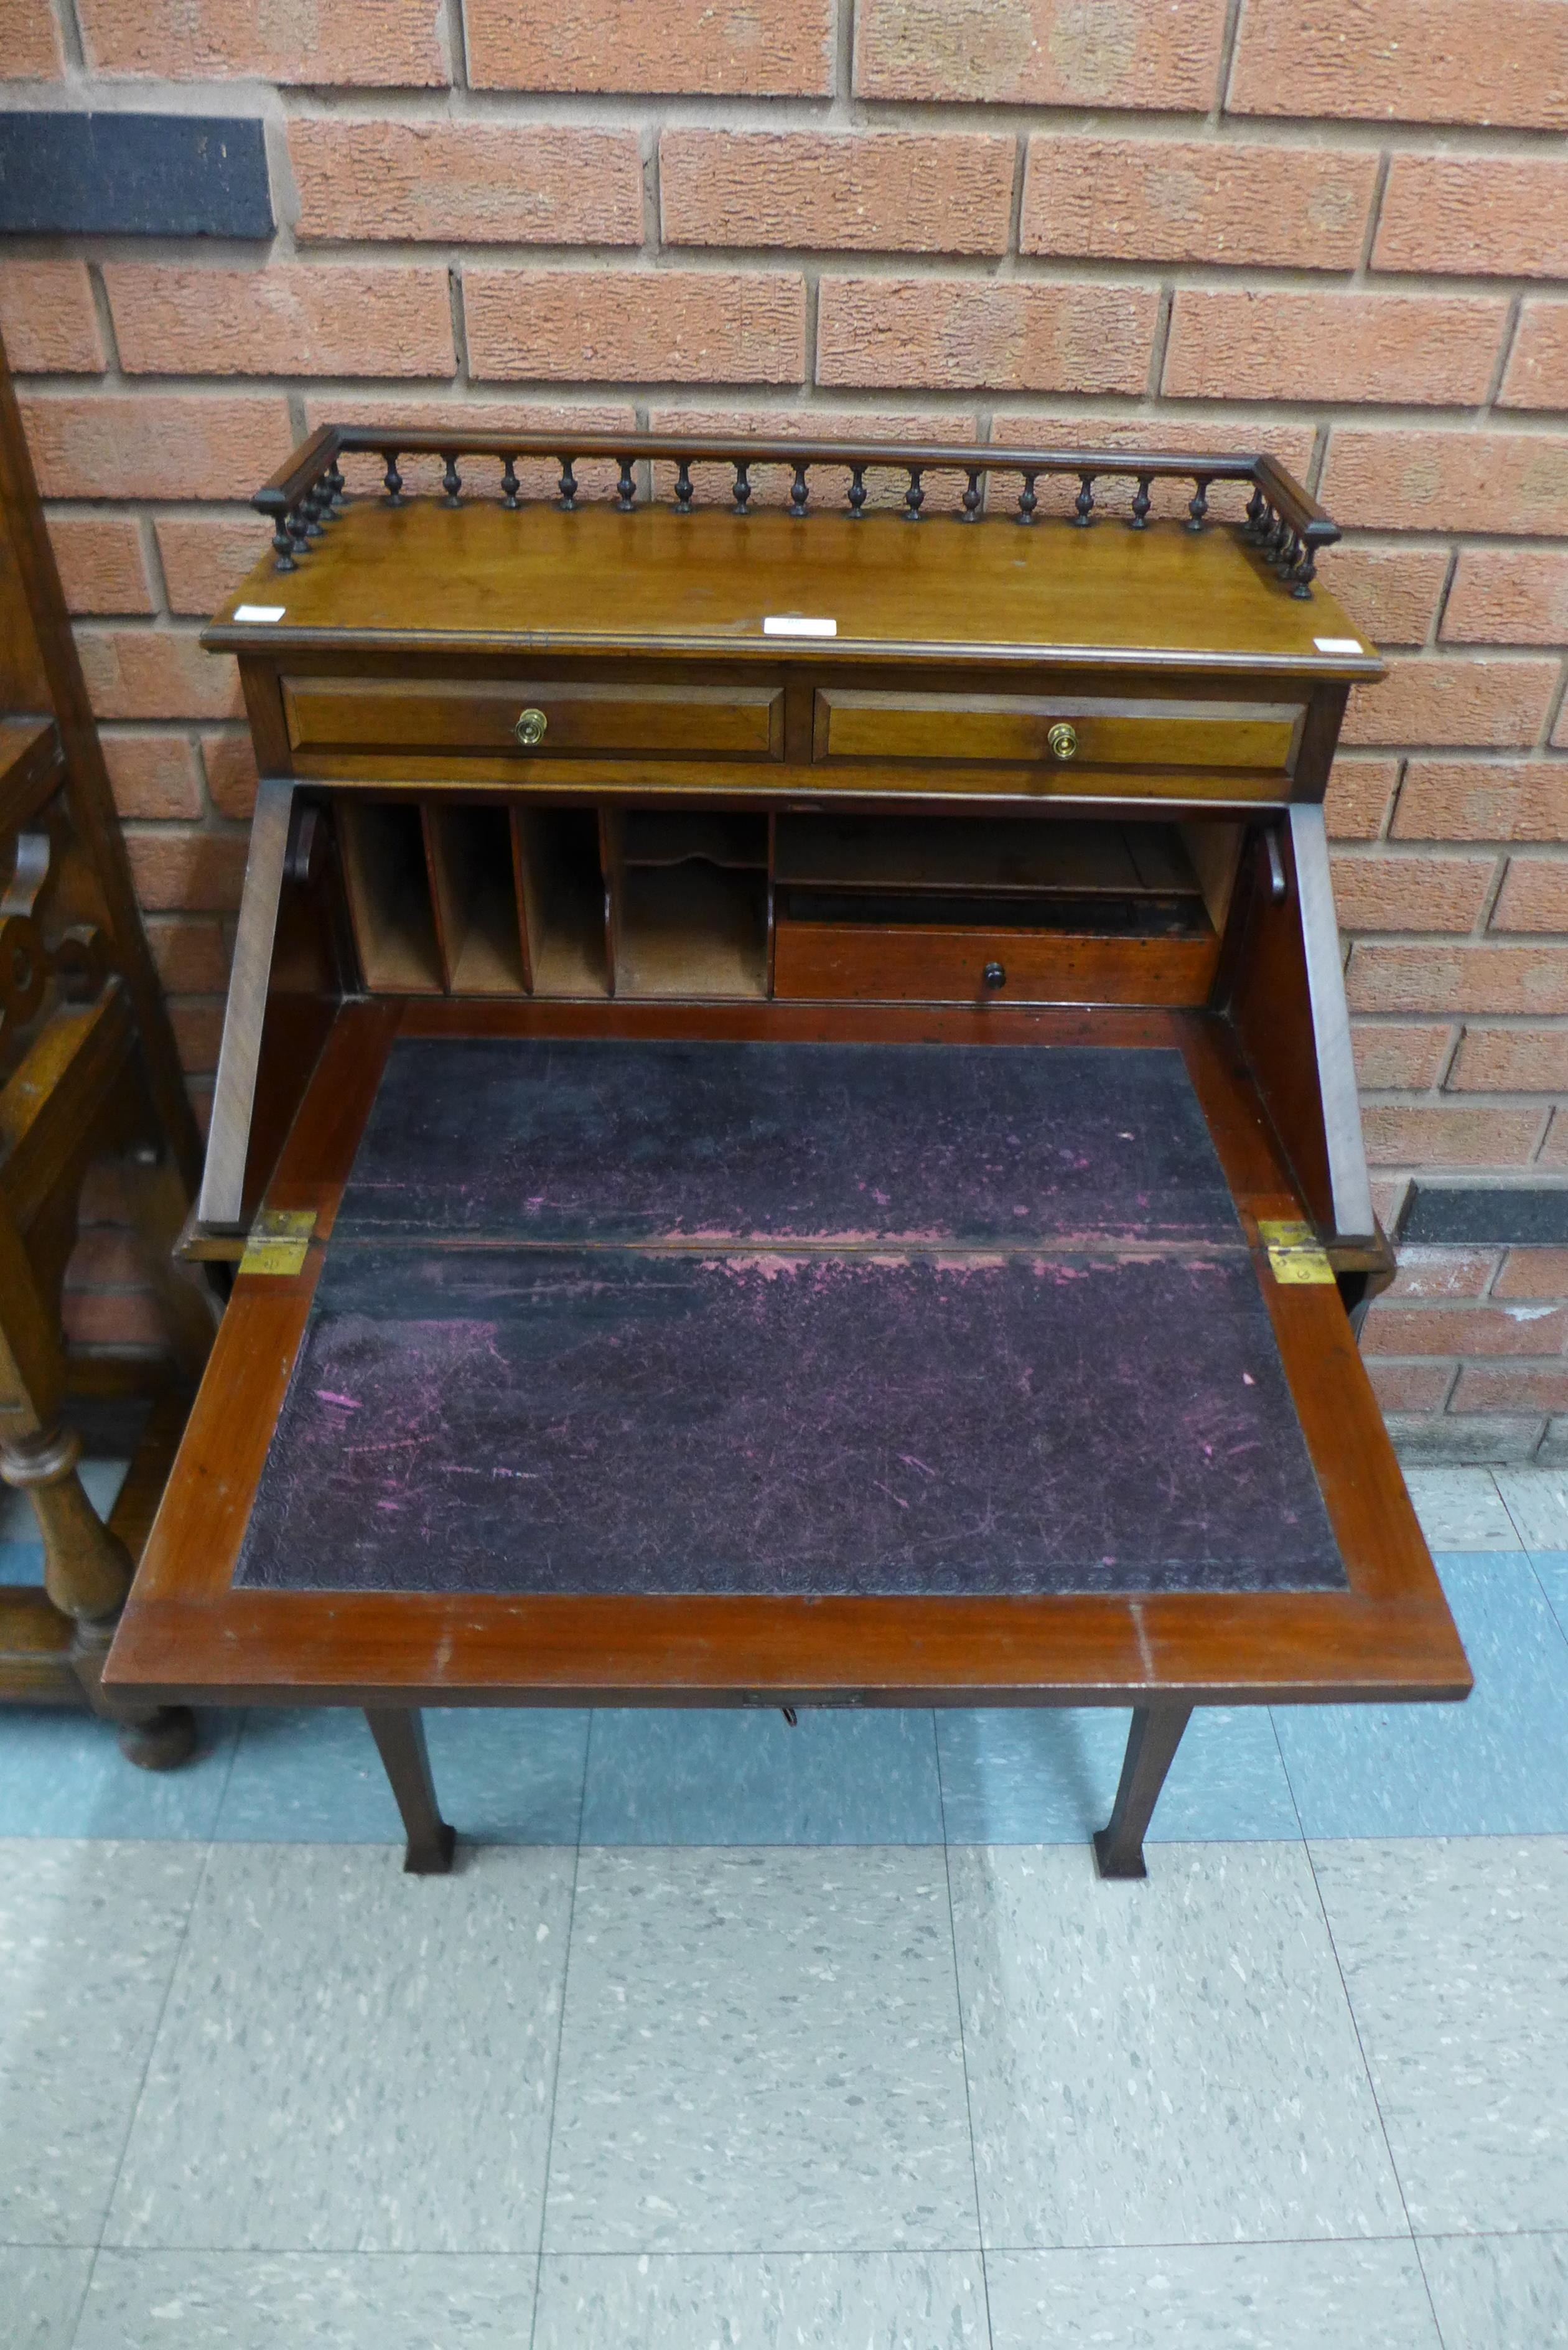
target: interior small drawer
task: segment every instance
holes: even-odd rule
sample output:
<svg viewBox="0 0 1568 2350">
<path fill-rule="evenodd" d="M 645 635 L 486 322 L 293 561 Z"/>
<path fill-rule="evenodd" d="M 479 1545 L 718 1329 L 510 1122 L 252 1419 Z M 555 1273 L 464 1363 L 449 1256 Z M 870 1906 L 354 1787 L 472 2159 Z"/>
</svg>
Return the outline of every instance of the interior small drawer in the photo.
<svg viewBox="0 0 1568 2350">
<path fill-rule="evenodd" d="M 774 933 L 774 994 L 778 998 L 942 1003 L 1027 1002 L 1193 1006 L 1207 1003 L 1218 961 L 1219 941 L 1212 931 L 1194 936 L 1114 937 L 1050 931 L 913 924 L 893 927 L 779 920 Z"/>
<path fill-rule="evenodd" d="M 520 762 L 576 757 L 612 758 L 621 755 L 705 755 L 728 759 L 780 759 L 784 748 L 783 688 L 522 681 L 419 681 L 286 678 L 284 695 L 291 743 L 301 754 L 420 750 L 447 754 L 514 754 Z"/>
<path fill-rule="evenodd" d="M 1082 696 L 962 695 L 822 688 L 814 698 L 814 757 L 818 763 L 893 761 L 1025 764 L 1068 772 L 1102 767 L 1247 769 L 1289 776 L 1293 770 L 1305 710 L 1302 702 L 1222 702 Z"/>
</svg>

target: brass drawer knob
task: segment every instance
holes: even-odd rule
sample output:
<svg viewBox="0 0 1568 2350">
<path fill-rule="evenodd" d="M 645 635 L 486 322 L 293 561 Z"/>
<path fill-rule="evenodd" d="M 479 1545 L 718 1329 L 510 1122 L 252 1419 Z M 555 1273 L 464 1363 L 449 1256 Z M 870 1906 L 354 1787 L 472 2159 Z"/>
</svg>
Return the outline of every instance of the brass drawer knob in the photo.
<svg viewBox="0 0 1568 2350">
<path fill-rule="evenodd" d="M 534 747 L 541 742 L 546 731 L 547 723 L 546 713 L 535 707 L 527 707 L 522 711 L 514 724 L 514 733 L 518 742 L 524 747 Z"/>
<path fill-rule="evenodd" d="M 1059 722 L 1050 728 L 1047 737 L 1048 749 L 1054 757 L 1062 761 L 1071 760 L 1075 754 L 1078 746 L 1075 730 L 1070 723 Z"/>
</svg>

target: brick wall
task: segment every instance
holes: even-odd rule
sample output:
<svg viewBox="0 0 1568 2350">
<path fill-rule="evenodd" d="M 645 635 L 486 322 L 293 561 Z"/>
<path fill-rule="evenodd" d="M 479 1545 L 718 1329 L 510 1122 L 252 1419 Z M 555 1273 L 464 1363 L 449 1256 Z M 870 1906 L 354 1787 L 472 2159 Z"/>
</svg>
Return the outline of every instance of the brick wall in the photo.
<svg viewBox="0 0 1568 2350">
<path fill-rule="evenodd" d="M 1410 1174 L 1568 1183 L 1568 5 L 1560 0 L 346 0 L 299 10 L 223 0 L 0 0 L 0 104 L 260 117 L 276 226 L 269 242 L 130 235 L 15 237 L 0 266 L 0 307 L 154 942 L 198 1098 L 209 1086 L 253 781 L 231 673 L 196 649 L 197 623 L 262 544 L 243 500 L 306 426 L 327 416 L 789 421 L 966 435 L 1273 448 L 1318 492 L 1348 535 L 1324 576 L 1393 658 L 1388 684 L 1354 702 L 1329 812 L 1378 1206 L 1392 1218 Z M 1521 1302 L 1514 1263 L 1425 1251 L 1371 1318 L 1366 1343 L 1385 1401 L 1433 1446 L 1533 1448 L 1568 1404 L 1567 1306 Z"/>
</svg>

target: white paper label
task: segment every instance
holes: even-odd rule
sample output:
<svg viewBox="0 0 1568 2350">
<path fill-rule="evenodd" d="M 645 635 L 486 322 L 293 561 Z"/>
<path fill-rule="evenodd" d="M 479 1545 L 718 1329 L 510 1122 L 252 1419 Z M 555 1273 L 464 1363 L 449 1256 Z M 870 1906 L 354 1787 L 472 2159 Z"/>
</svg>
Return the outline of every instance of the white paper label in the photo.
<svg viewBox="0 0 1568 2350">
<path fill-rule="evenodd" d="M 267 606 L 245 603 L 236 607 L 233 618 L 238 623 L 265 623 L 275 622 L 282 619 L 286 608 L 282 606 Z"/>
<path fill-rule="evenodd" d="M 782 637 L 832 638 L 836 636 L 836 619 L 790 615 L 771 615 L 763 617 L 763 627 L 764 634 Z"/>
<path fill-rule="evenodd" d="M 1326 654 L 1361 654 L 1364 649 L 1360 640 L 1353 638 L 1333 638 L 1318 637 L 1314 639 L 1315 650 Z"/>
</svg>

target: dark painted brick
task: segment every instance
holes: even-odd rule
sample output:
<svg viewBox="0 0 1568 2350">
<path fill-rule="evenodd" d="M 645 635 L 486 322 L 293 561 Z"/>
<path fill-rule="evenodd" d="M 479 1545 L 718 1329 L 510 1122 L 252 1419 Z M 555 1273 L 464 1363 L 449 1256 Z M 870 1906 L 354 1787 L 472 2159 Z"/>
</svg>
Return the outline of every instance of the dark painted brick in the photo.
<svg viewBox="0 0 1568 2350">
<path fill-rule="evenodd" d="M 269 239 L 275 228 L 261 120 L 254 118 L 211 118 L 146 113 L 0 111 L 0 232 L 206 236 Z"/>
<path fill-rule="evenodd" d="M 1439 1185 L 1414 1183 L 1398 1236 L 1402 1243 L 1568 1245 L 1568 1187 Z"/>
</svg>

